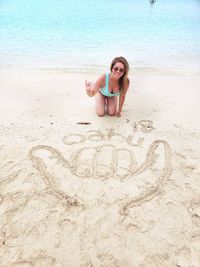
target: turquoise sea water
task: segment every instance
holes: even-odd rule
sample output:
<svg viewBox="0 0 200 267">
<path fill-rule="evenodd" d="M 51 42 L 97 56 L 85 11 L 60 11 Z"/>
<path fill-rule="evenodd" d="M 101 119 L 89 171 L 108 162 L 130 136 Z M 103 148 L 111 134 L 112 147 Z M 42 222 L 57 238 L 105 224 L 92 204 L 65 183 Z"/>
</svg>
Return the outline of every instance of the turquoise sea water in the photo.
<svg viewBox="0 0 200 267">
<path fill-rule="evenodd" d="M 61 69 L 84 71 L 92 71 L 109 65 L 113 57 L 120 55 L 126 56 L 133 70 L 142 71 L 168 72 L 200 73 L 200 0 L 158 0 L 152 5 L 146 0 L 47 0 L 0 0 L 0 67 L 17 67 Z"/>
</svg>

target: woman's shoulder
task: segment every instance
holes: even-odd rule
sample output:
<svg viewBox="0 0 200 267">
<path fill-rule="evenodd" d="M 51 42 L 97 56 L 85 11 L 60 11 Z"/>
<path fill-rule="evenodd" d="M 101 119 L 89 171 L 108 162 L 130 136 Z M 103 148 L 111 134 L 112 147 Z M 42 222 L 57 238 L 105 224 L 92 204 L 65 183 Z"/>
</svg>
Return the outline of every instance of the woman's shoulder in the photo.
<svg viewBox="0 0 200 267">
<path fill-rule="evenodd" d="M 99 77 L 96 82 L 101 86 L 104 86 L 105 85 L 106 77 L 107 74 L 105 73 L 100 76 Z"/>
<path fill-rule="evenodd" d="M 105 73 L 100 76 L 99 77 L 100 80 L 105 80 L 107 75 L 109 74 Z"/>
</svg>

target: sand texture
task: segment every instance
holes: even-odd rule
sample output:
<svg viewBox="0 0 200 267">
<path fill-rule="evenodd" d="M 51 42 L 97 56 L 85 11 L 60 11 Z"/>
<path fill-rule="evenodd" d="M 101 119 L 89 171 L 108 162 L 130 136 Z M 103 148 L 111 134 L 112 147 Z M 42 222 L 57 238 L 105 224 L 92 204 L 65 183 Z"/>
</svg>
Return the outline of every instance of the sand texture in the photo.
<svg viewBox="0 0 200 267">
<path fill-rule="evenodd" d="M 2 71 L 0 79 L 1 95 L 0 115 L 0 267 L 45 267 L 49 266 L 66 267 L 200 267 L 200 153 L 199 90 L 200 76 L 155 76 L 141 75 L 131 76 L 131 85 L 121 117 L 96 117 L 94 110 L 94 99 L 87 97 L 84 88 L 84 79 L 95 79 L 96 75 L 41 71 L 24 73 L 20 72 Z"/>
</svg>

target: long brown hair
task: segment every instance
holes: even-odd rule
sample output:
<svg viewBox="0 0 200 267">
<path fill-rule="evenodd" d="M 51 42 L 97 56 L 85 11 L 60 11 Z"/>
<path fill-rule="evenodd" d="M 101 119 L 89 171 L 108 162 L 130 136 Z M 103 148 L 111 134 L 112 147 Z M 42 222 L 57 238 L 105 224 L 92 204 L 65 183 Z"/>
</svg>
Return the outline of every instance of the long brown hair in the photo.
<svg viewBox="0 0 200 267">
<path fill-rule="evenodd" d="M 110 66 L 111 73 L 112 71 L 112 70 L 115 64 L 119 62 L 123 64 L 124 66 L 124 72 L 122 76 L 119 80 L 119 90 L 122 91 L 124 90 L 125 86 L 128 82 L 129 85 L 128 71 L 129 73 L 129 65 L 128 61 L 123 57 L 122 56 L 114 58 Z"/>
</svg>

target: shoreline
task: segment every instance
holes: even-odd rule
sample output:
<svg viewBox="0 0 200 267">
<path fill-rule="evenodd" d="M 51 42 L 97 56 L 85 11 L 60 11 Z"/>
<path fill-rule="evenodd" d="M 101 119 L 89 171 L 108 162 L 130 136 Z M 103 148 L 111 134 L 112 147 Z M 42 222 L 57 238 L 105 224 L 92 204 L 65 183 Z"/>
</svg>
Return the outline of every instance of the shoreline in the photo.
<svg viewBox="0 0 200 267">
<path fill-rule="evenodd" d="M 77 67 L 76 65 L 73 66 L 69 68 L 64 66 L 62 67 L 42 66 L 44 67 L 28 66 L 24 66 L 20 65 L 12 66 L 14 65 L 10 66 L 1 66 L 0 69 L 0 75 L 4 76 L 3 75 L 3 74 L 9 72 L 13 72 L 13 73 L 17 72 L 21 73 L 22 72 L 33 73 L 56 74 L 87 74 L 92 75 L 94 74 L 99 75 L 104 72 L 109 71 L 109 67 L 106 65 L 93 65 L 92 67 L 89 65 L 85 65 Z M 132 75 L 136 74 L 137 75 L 146 75 L 159 76 L 163 75 L 164 76 L 200 76 L 200 69 L 183 69 L 175 67 L 173 68 L 170 67 L 162 69 L 158 68 L 148 67 L 131 67 L 130 72 L 129 74 Z"/>
</svg>

